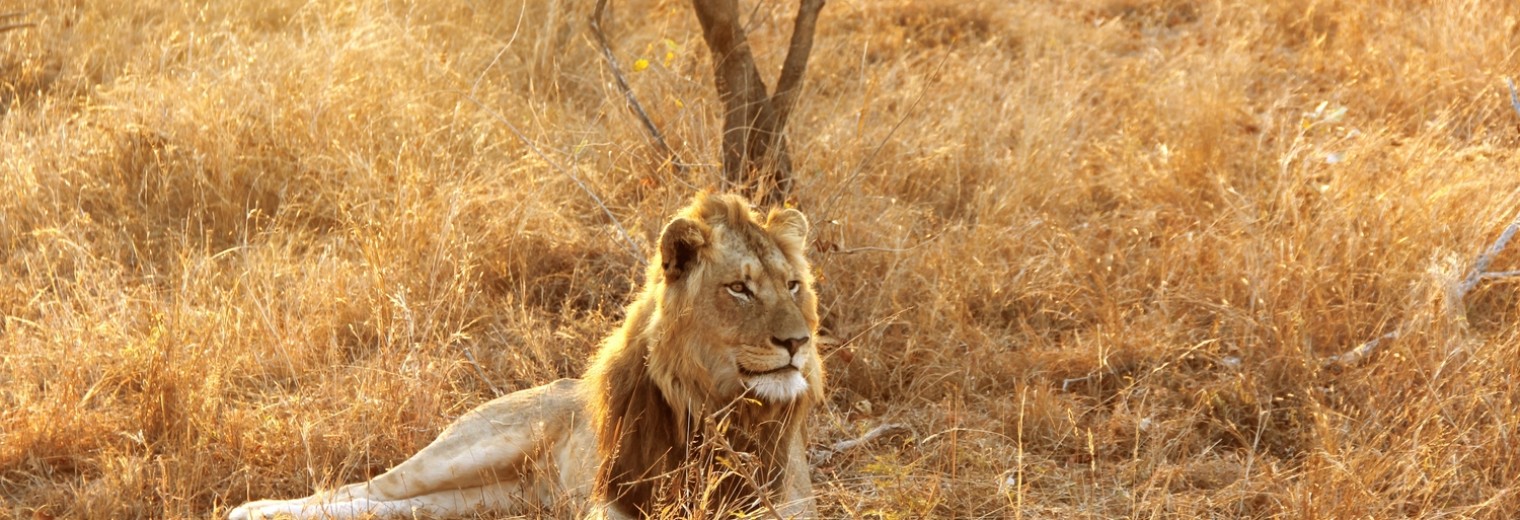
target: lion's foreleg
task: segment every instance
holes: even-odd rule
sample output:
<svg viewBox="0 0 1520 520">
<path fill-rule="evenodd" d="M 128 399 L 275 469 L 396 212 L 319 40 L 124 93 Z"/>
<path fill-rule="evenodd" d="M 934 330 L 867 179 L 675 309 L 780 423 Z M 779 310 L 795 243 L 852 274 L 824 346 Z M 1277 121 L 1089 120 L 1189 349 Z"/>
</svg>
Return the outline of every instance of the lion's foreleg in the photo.
<svg viewBox="0 0 1520 520">
<path fill-rule="evenodd" d="M 520 482 L 502 482 L 486 486 L 466 489 L 455 489 L 391 500 L 372 498 L 352 498 L 337 500 L 339 493 L 314 495 L 305 499 L 282 501 L 262 501 L 246 504 L 234 511 L 230 518 L 243 519 L 275 518 L 284 515 L 300 518 L 341 519 L 378 517 L 382 518 L 411 517 L 420 514 L 443 516 L 461 515 L 484 510 L 510 510 L 523 508 L 526 495 Z"/>
<path fill-rule="evenodd" d="M 514 509 L 525 501 L 539 502 L 538 493 L 525 493 L 528 480 L 547 480 L 536 474 L 546 470 L 543 461 L 533 460 L 567 436 L 573 414 L 578 408 L 573 381 L 563 381 L 503 396 L 474 409 L 452 424 L 432 443 L 407 460 L 374 479 L 296 500 L 250 502 L 230 512 L 229 519 L 236 520 L 271 517 L 277 514 L 289 514 L 298 518 L 352 518 L 367 515 L 394 516 L 422 512 L 433 514 L 465 513 L 479 509 Z"/>
<path fill-rule="evenodd" d="M 811 481 L 811 468 L 802 442 L 799 440 L 788 447 L 789 464 L 783 476 L 781 503 L 777 507 L 782 518 L 799 520 L 815 518 L 815 501 Z"/>
</svg>

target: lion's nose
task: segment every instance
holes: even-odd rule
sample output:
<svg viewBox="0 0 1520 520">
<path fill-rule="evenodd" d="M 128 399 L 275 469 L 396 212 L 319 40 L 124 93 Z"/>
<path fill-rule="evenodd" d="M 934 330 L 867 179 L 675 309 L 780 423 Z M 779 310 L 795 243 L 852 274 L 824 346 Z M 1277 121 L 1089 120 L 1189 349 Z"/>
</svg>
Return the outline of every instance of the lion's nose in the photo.
<svg viewBox="0 0 1520 520">
<path fill-rule="evenodd" d="M 789 354 L 794 354 L 803 346 L 807 344 L 810 338 L 806 336 L 787 339 L 772 337 L 771 341 L 774 346 L 787 350 Z"/>
</svg>

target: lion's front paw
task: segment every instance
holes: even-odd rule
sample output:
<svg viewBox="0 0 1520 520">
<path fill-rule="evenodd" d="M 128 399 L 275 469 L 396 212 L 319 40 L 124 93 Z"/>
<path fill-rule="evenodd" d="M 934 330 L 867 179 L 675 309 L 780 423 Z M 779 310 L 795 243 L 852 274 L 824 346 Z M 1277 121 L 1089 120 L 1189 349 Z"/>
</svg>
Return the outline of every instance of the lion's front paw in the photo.
<svg viewBox="0 0 1520 520">
<path fill-rule="evenodd" d="M 260 515 L 256 515 L 254 510 L 249 507 L 249 504 L 245 504 L 230 511 L 227 516 L 227 520 L 255 520 L 263 517 Z"/>
<path fill-rule="evenodd" d="M 227 516 L 227 520 L 271 520 L 279 517 L 279 513 L 286 513 L 284 517 L 289 518 L 293 515 L 287 506 L 293 501 L 261 500 L 243 504 L 230 511 Z"/>
</svg>

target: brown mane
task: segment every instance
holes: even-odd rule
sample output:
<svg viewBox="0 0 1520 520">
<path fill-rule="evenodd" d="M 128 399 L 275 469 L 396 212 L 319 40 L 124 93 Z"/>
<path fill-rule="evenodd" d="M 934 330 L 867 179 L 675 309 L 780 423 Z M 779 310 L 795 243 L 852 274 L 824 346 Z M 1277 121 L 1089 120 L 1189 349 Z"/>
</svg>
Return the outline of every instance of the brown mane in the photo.
<svg viewBox="0 0 1520 520">
<path fill-rule="evenodd" d="M 804 443 L 802 429 L 813 402 L 822 394 L 821 373 L 809 376 L 809 390 L 793 401 L 779 405 L 747 397 L 725 400 L 713 395 L 711 377 L 683 354 L 697 342 L 705 323 L 691 310 L 696 283 L 669 272 L 676 267 L 660 254 L 650 264 L 643 291 L 629 307 L 624 325 L 606 340 L 585 376 L 586 399 L 595 431 L 599 466 L 593 494 L 600 502 L 614 505 L 621 512 L 637 516 L 653 515 L 667 507 L 694 507 L 707 510 L 736 506 L 747 509 L 759 508 L 780 488 L 792 443 Z M 779 239 L 764 227 L 774 221 L 774 212 L 763 226 L 744 198 L 721 196 L 700 196 L 676 218 L 689 218 L 710 229 L 720 226 L 746 243 L 779 248 L 788 259 L 802 256 L 802 244 Z M 753 473 L 742 475 L 726 471 L 714 461 L 719 455 L 752 462 Z M 651 372 L 651 360 L 681 365 Z M 713 478 L 720 479 L 715 493 L 703 493 L 703 487 Z M 816 327 L 815 311 L 809 310 L 809 320 Z M 748 456 L 722 453 L 731 450 Z"/>
</svg>

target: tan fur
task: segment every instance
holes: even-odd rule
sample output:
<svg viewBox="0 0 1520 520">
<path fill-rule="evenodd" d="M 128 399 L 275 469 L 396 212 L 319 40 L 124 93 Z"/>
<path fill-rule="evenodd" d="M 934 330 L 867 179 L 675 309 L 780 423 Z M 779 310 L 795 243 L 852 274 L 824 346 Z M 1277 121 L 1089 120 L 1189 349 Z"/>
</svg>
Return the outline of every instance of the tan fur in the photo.
<svg viewBox="0 0 1520 520">
<path fill-rule="evenodd" d="M 700 195 L 665 227 L 642 292 L 628 308 L 625 323 L 604 342 L 582 381 L 564 380 L 498 398 L 465 415 L 415 456 L 373 480 L 295 500 L 251 502 L 230 512 L 232 520 L 287 514 L 300 518 L 465 514 L 482 508 L 521 513 L 571 506 L 589 517 L 691 516 L 696 511 L 773 511 L 785 517 L 812 517 L 813 501 L 805 450 L 805 420 L 812 406 L 822 398 L 824 381 L 821 361 L 810 339 L 818 328 L 817 301 L 805 252 L 808 222 L 797 210 L 773 210 L 762 220 L 743 198 L 730 195 Z"/>
</svg>

